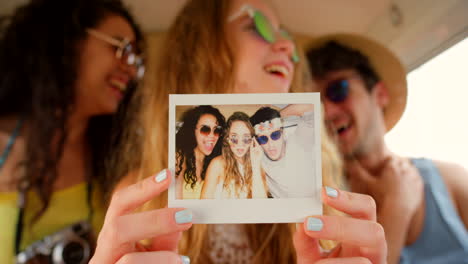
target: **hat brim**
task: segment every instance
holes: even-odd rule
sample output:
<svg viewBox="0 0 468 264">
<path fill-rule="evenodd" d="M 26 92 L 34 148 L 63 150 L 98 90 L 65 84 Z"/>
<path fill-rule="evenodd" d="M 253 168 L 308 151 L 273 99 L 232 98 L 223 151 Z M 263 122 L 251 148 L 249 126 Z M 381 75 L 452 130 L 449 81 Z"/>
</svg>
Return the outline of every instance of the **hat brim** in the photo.
<svg viewBox="0 0 468 264">
<path fill-rule="evenodd" d="M 307 50 L 318 48 L 330 41 L 334 41 L 357 50 L 368 57 L 372 66 L 379 76 L 386 87 L 388 91 L 390 98 L 388 105 L 384 108 L 384 118 L 387 132 L 391 130 L 397 123 L 403 114 L 406 106 L 407 96 L 407 89 L 406 70 L 395 54 L 383 45 L 370 39 L 359 35 L 346 33 L 340 33 L 329 35 L 321 36 L 313 40 L 305 46 Z"/>
</svg>

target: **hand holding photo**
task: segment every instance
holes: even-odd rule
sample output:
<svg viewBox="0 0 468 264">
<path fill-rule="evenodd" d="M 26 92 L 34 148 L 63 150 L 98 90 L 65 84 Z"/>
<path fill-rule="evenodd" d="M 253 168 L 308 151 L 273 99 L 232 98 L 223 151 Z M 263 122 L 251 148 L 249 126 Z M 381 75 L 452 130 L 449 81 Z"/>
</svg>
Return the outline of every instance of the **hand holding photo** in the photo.
<svg viewBox="0 0 468 264">
<path fill-rule="evenodd" d="M 248 94 L 198 95 L 170 95 L 169 121 L 169 165 L 175 168 L 174 179 L 169 190 L 169 207 L 188 207 L 194 212 L 194 223 L 262 223 L 301 222 L 307 215 L 321 214 L 322 208 L 320 197 L 321 179 L 320 108 L 319 95 L 314 93 L 303 94 Z"/>
</svg>

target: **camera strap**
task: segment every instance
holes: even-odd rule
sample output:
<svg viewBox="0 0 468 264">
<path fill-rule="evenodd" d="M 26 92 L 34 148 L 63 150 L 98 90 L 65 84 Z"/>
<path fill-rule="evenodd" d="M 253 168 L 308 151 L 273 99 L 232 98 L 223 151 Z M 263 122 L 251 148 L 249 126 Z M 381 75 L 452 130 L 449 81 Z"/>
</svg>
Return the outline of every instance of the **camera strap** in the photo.
<svg viewBox="0 0 468 264">
<path fill-rule="evenodd" d="M 24 225 L 24 216 L 26 204 L 26 198 L 27 188 L 21 188 L 18 201 L 19 213 L 17 222 L 16 226 L 15 245 L 15 255 L 18 255 L 20 253 L 20 249 L 21 241 L 23 233 Z M 93 190 L 91 181 L 87 181 L 87 201 L 89 213 L 88 214 L 88 221 L 91 225 L 92 221 L 93 213 L 92 198 L 92 194 Z"/>
<path fill-rule="evenodd" d="M 1 156 L 0 157 L 0 168 L 2 167 L 9 155 L 15 142 L 17 137 L 20 133 L 23 121 L 22 119 L 19 119 L 16 126 L 13 131 Z"/>
</svg>

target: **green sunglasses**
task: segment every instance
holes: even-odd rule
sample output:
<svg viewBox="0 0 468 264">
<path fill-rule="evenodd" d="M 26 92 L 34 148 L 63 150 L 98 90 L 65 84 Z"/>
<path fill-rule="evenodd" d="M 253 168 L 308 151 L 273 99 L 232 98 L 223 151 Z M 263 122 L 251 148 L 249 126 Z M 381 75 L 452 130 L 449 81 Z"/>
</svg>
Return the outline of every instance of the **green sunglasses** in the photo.
<svg viewBox="0 0 468 264">
<path fill-rule="evenodd" d="M 242 16 L 245 12 L 251 17 L 253 21 L 257 32 L 263 39 L 269 43 L 273 43 L 277 41 L 276 35 L 276 31 L 275 29 L 267 17 L 260 11 L 255 9 L 251 6 L 245 3 L 238 12 L 229 17 L 228 22 L 232 21 Z M 279 29 L 279 34 L 284 38 L 290 40 L 294 42 L 292 36 L 284 29 Z M 294 63 L 299 63 L 299 56 L 296 49 L 294 49 L 293 53 L 291 58 Z"/>
</svg>

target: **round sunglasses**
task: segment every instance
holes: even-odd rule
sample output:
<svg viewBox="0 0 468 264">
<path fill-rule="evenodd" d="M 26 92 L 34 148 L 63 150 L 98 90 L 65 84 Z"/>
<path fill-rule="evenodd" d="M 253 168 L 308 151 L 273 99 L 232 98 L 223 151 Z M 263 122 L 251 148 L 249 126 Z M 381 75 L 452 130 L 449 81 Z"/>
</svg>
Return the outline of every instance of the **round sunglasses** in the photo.
<svg viewBox="0 0 468 264">
<path fill-rule="evenodd" d="M 201 134 L 205 136 L 209 136 L 213 131 L 213 135 L 217 137 L 218 137 L 222 134 L 223 130 L 222 126 L 216 126 L 212 128 L 206 125 L 202 125 L 199 129 Z"/>
<path fill-rule="evenodd" d="M 236 145 L 240 144 L 241 142 L 245 145 L 250 145 L 253 139 L 251 138 L 253 137 L 243 137 L 241 141 L 236 135 L 231 135 L 228 139 L 230 142 Z"/>
<path fill-rule="evenodd" d="M 282 134 L 282 131 L 280 130 L 278 130 L 273 132 L 268 136 L 264 135 L 260 136 L 256 136 L 256 138 L 259 144 L 262 145 L 266 144 L 269 140 L 270 137 L 271 139 L 271 140 L 275 141 L 281 138 Z"/>
<path fill-rule="evenodd" d="M 263 38 L 266 42 L 271 43 L 275 43 L 277 40 L 277 32 L 268 18 L 260 11 L 245 3 L 238 12 L 229 17 L 228 21 L 232 21 L 236 19 L 246 13 L 251 17 L 254 23 L 255 29 L 259 36 Z M 294 42 L 292 37 L 290 33 L 284 29 L 279 29 L 278 32 L 282 37 L 291 41 Z M 293 53 L 291 59 L 294 63 L 298 63 L 300 59 L 296 48 L 294 48 Z"/>
</svg>

